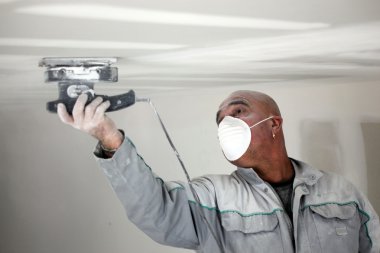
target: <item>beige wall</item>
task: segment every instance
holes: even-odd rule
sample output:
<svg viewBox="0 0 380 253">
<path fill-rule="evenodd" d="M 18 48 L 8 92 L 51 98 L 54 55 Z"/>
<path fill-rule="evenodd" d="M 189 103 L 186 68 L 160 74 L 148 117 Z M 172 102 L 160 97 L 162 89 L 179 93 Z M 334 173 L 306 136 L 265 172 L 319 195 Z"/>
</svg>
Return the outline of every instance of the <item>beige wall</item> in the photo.
<svg viewBox="0 0 380 253">
<path fill-rule="evenodd" d="M 134 227 L 126 218 L 123 210 L 93 158 L 91 152 L 95 144 L 94 140 L 60 123 L 55 115 L 49 114 L 43 109 L 46 101 L 42 100 L 17 105 L 2 104 L 0 111 L 0 135 L 1 139 L 0 158 L 2 162 L 0 173 L 0 199 L 1 203 L 0 252 L 58 253 L 135 252 L 185 252 L 187 251 L 158 245 Z M 379 191 L 380 137 L 380 87 L 377 82 L 349 81 L 336 79 L 272 84 L 238 86 L 227 88 L 204 89 L 152 94 L 153 99 L 192 177 L 208 173 L 230 173 L 234 168 L 225 161 L 218 146 L 216 135 L 215 113 L 218 105 L 234 89 L 254 89 L 266 92 L 277 100 L 285 120 L 284 126 L 289 156 L 304 160 L 321 169 L 334 171 L 344 176 L 369 196 L 376 209 L 380 213 Z M 166 140 L 153 113 L 147 104 L 138 104 L 126 110 L 110 114 L 134 141 L 138 149 L 157 174 L 167 179 L 185 179 L 179 165 Z"/>
</svg>

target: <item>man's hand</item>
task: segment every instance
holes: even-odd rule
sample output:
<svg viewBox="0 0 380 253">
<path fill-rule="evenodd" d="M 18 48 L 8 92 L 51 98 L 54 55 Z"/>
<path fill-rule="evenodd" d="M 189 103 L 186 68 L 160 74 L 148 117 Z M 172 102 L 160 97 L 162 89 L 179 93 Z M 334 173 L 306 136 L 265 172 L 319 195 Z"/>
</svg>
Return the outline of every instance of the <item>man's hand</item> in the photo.
<svg viewBox="0 0 380 253">
<path fill-rule="evenodd" d="M 123 140 L 123 136 L 116 126 L 114 122 L 109 118 L 105 114 L 105 112 L 110 105 L 110 101 L 103 102 L 103 98 L 98 97 L 92 101 L 89 105 L 85 106 L 88 98 L 88 94 L 83 94 L 78 97 L 72 112 L 72 116 L 69 115 L 64 104 L 59 104 L 57 111 L 58 115 L 62 122 L 82 131 L 89 134 L 100 141 L 103 147 L 110 150 L 118 148 L 121 144 Z"/>
</svg>

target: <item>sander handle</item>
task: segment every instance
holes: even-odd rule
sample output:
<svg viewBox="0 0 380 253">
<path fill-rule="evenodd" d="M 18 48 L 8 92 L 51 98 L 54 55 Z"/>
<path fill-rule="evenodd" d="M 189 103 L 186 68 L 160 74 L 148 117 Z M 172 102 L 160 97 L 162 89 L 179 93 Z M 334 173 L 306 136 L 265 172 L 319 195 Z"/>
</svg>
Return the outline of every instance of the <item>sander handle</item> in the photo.
<svg viewBox="0 0 380 253">
<path fill-rule="evenodd" d="M 88 93 L 89 97 L 87 102 L 86 105 L 87 105 L 93 101 L 96 97 L 102 97 L 104 102 L 105 101 L 110 101 L 110 106 L 106 111 L 106 112 L 110 112 L 119 110 L 123 109 L 132 105 L 136 102 L 135 91 L 131 90 L 126 93 L 118 95 L 113 96 L 101 95 L 95 95 L 93 96 L 92 94 Z M 57 113 L 57 108 L 59 103 L 61 103 L 65 104 L 67 111 L 70 115 L 72 115 L 72 111 L 76 102 L 77 98 L 63 98 L 65 99 L 60 99 L 53 101 L 47 102 L 46 107 L 47 110 L 52 113 Z"/>
</svg>

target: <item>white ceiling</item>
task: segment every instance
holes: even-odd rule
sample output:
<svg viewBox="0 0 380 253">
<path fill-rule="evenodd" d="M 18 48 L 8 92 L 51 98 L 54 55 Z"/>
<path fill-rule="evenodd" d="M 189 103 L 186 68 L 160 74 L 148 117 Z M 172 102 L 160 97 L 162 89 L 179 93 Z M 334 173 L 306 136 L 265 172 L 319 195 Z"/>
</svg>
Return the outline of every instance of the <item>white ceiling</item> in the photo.
<svg viewBox="0 0 380 253">
<path fill-rule="evenodd" d="M 56 92 L 56 88 L 43 83 L 43 68 L 38 68 L 39 58 L 53 56 L 78 57 L 119 56 L 119 84 L 109 88 L 124 90 L 128 87 L 143 90 L 176 89 L 276 82 L 321 78 L 332 78 L 351 77 L 369 79 L 380 78 L 380 1 L 376 0 L 285 0 L 247 1 L 237 0 L 155 0 L 147 1 L 137 0 L 77 1 L 25 0 L 0 0 L 0 97 L 3 101 L 20 95 L 44 97 Z"/>
</svg>

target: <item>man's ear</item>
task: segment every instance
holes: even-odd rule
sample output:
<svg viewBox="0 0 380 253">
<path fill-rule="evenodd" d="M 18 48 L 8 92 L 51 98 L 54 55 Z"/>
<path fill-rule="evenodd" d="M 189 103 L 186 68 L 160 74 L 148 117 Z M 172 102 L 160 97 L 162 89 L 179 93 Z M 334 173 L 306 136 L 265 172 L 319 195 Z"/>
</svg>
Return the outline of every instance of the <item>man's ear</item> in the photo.
<svg viewBox="0 0 380 253">
<path fill-rule="evenodd" d="M 283 120 L 281 116 L 273 116 L 271 120 L 272 120 L 272 135 L 276 135 L 281 131 L 282 127 Z"/>
</svg>

